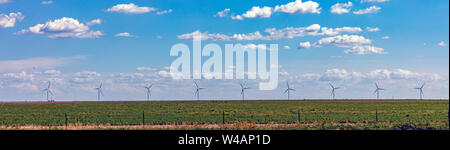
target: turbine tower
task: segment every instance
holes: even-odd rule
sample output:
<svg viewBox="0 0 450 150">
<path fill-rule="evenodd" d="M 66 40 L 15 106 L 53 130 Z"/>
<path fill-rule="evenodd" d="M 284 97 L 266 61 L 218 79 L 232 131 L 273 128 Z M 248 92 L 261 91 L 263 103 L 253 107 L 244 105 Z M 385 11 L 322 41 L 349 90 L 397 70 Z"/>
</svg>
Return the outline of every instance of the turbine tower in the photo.
<svg viewBox="0 0 450 150">
<path fill-rule="evenodd" d="M 49 93 L 52 97 L 53 95 L 53 93 L 51 89 L 50 90 L 51 86 L 51 82 L 49 80 L 47 88 L 46 88 L 41 91 L 45 91 L 46 93 L 46 99 L 49 103 L 51 100 L 49 98 Z"/>
<path fill-rule="evenodd" d="M 381 91 L 386 89 L 384 89 L 379 87 L 377 83 L 375 83 L 376 89 L 373 94 L 377 93 L 375 94 L 377 94 L 377 101 L 379 98 L 379 92 Z"/>
<path fill-rule="evenodd" d="M 194 81 L 195 89 L 194 96 L 195 94 L 197 96 L 197 100 L 199 100 L 200 96 L 200 90 L 206 89 L 204 88 L 199 87 L 196 81 Z"/>
<path fill-rule="evenodd" d="M 151 93 L 151 89 L 153 85 L 151 84 L 146 86 L 145 87 L 146 91 L 147 89 L 147 101 L 151 100 L 150 99 Z"/>
<path fill-rule="evenodd" d="M 331 90 L 332 99 L 334 100 L 335 98 L 335 90 L 340 89 L 340 87 L 334 87 L 330 82 L 329 84 L 332 89 Z"/>
<path fill-rule="evenodd" d="M 102 87 L 102 83 L 103 85 L 102 81 L 100 85 L 98 88 L 94 88 L 97 90 L 98 97 L 98 101 L 100 101 L 101 96 L 103 96 Z"/>
<path fill-rule="evenodd" d="M 245 83 L 244 84 L 240 83 L 241 88 L 241 92 L 242 100 L 245 100 L 245 90 L 250 89 L 246 86 L 248 85 Z"/>
<path fill-rule="evenodd" d="M 284 92 L 285 95 L 287 92 L 288 96 L 288 100 L 290 100 L 290 91 L 296 91 L 296 90 L 290 87 L 289 82 L 286 82 L 287 88 Z"/>
<path fill-rule="evenodd" d="M 425 84 L 424 82 L 421 87 L 418 87 L 414 89 L 419 90 L 419 96 L 421 100 L 422 100 L 424 92 L 423 94 L 423 88 Z"/>
</svg>

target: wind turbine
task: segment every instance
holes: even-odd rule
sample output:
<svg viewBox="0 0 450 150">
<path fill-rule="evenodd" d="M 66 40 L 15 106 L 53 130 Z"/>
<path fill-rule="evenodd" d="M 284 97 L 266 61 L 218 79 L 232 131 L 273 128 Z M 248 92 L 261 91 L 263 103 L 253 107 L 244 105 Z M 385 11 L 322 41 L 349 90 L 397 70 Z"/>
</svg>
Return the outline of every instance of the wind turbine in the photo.
<svg viewBox="0 0 450 150">
<path fill-rule="evenodd" d="M 422 98 L 424 93 L 423 92 L 423 88 L 425 84 L 424 82 L 421 87 L 418 87 L 414 89 L 419 90 L 419 96 L 421 100 Z"/>
<path fill-rule="evenodd" d="M 246 99 L 245 98 L 245 90 L 249 89 L 246 84 L 247 83 L 242 84 L 241 82 L 240 84 L 241 88 L 241 92 L 242 100 Z"/>
<path fill-rule="evenodd" d="M 377 93 L 375 94 L 377 94 L 377 99 L 379 99 L 379 92 L 383 90 L 386 90 L 384 89 L 379 87 L 377 83 L 375 83 L 376 89 L 373 94 Z"/>
<path fill-rule="evenodd" d="M 102 87 L 102 83 L 103 85 L 102 81 L 100 85 L 98 88 L 94 88 L 97 90 L 98 96 L 98 100 L 99 102 L 102 95 L 103 97 Z"/>
<path fill-rule="evenodd" d="M 204 88 L 199 87 L 196 81 L 194 81 L 195 89 L 194 95 L 198 96 L 197 97 L 197 100 L 199 100 L 200 90 L 206 89 Z"/>
<path fill-rule="evenodd" d="M 286 82 L 287 88 L 284 92 L 285 95 L 287 92 L 288 96 L 288 100 L 290 100 L 290 91 L 296 91 L 296 90 L 290 87 L 289 82 Z"/>
<path fill-rule="evenodd" d="M 45 91 L 46 93 L 46 97 L 48 98 L 46 98 L 48 102 L 52 101 L 49 99 L 49 93 L 52 97 L 53 95 L 53 93 L 51 89 L 50 90 L 51 84 L 51 83 L 49 80 L 47 88 L 46 88 L 41 91 Z"/>
<path fill-rule="evenodd" d="M 340 87 L 334 87 L 330 82 L 329 84 L 331 88 L 332 88 L 331 93 L 333 100 L 335 99 L 335 90 L 340 89 Z"/>
<path fill-rule="evenodd" d="M 145 87 L 146 91 L 147 89 L 147 100 L 149 100 L 151 93 L 151 89 L 153 85 L 151 84 L 146 86 Z"/>
</svg>

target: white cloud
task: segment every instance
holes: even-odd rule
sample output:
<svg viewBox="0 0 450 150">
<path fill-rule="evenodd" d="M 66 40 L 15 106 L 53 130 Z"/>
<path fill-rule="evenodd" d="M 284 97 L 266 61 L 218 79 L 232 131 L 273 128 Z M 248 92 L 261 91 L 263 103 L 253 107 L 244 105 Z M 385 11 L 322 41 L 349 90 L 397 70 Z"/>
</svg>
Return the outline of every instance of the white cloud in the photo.
<svg viewBox="0 0 450 150">
<path fill-rule="evenodd" d="M 266 45 L 262 44 L 257 44 L 259 45 L 253 44 L 247 44 L 242 46 L 243 49 L 252 50 L 265 50 L 267 49 Z"/>
<path fill-rule="evenodd" d="M 288 50 L 292 48 L 291 47 L 287 45 L 286 45 L 284 46 L 283 47 L 283 48 Z"/>
<path fill-rule="evenodd" d="M 220 17 L 226 17 L 228 14 L 230 10 L 231 9 L 227 8 L 217 13 L 216 14 L 215 16 Z"/>
<path fill-rule="evenodd" d="M 352 47 L 371 43 L 371 40 L 364 38 L 366 37 L 355 35 L 338 35 L 338 36 L 322 38 L 318 42 L 314 43 L 314 46 L 320 47 L 323 46 L 328 46 L 347 47 Z"/>
<path fill-rule="evenodd" d="M 438 43 L 438 47 L 439 46 L 443 47 L 447 45 L 444 41 L 442 41 Z"/>
<path fill-rule="evenodd" d="M 245 13 L 241 15 L 233 16 L 232 19 L 242 20 L 244 18 L 269 18 L 272 14 L 272 8 L 270 7 L 265 6 L 261 8 L 257 6 L 255 6 L 250 9 L 252 10 L 250 10 Z"/>
<path fill-rule="evenodd" d="M 117 37 L 131 37 L 134 35 L 131 35 L 131 34 L 127 32 L 122 32 L 124 33 L 118 33 L 114 35 Z"/>
<path fill-rule="evenodd" d="M 81 71 L 83 72 L 78 72 L 72 75 L 72 77 L 71 81 L 77 83 L 83 83 L 96 81 L 99 79 L 97 78 L 101 76 L 101 74 L 100 73 L 88 71 Z"/>
<path fill-rule="evenodd" d="M 299 43 L 299 44 L 298 48 L 301 49 L 306 49 L 311 47 L 311 46 L 310 42 L 303 42 Z"/>
<path fill-rule="evenodd" d="M 4 14 L 0 14 L 0 28 L 7 28 L 14 27 L 16 22 L 18 21 L 22 21 L 24 18 L 24 17 L 21 12 L 17 12 L 17 13 Z"/>
<path fill-rule="evenodd" d="M 321 8 L 319 8 L 319 4 L 316 2 L 310 1 L 302 2 L 302 0 L 297 0 L 284 5 L 279 5 L 275 6 L 274 11 L 275 12 L 281 12 L 291 14 L 304 14 L 308 13 L 315 14 L 320 14 Z"/>
<path fill-rule="evenodd" d="M 362 3 L 378 3 L 387 2 L 390 0 L 361 0 Z"/>
<path fill-rule="evenodd" d="M 347 72 L 345 69 L 329 69 L 331 70 L 327 70 L 322 76 L 321 74 L 320 80 L 325 81 L 336 81 L 350 78 L 352 74 L 352 73 Z"/>
<path fill-rule="evenodd" d="M 36 69 L 48 69 L 56 67 L 65 65 L 77 60 L 83 59 L 86 57 L 84 56 L 71 56 L 73 57 L 69 57 L 49 58 L 34 58 L 18 60 L 0 60 L 0 72 L 12 72 L 29 70 Z"/>
<path fill-rule="evenodd" d="M 53 4 L 53 1 L 51 0 L 47 1 L 42 1 L 41 4 L 46 5 Z"/>
<path fill-rule="evenodd" d="M 156 12 L 157 15 L 161 15 L 165 14 L 170 13 L 174 10 L 170 9 L 167 9 L 169 10 L 165 10 Z"/>
<path fill-rule="evenodd" d="M 350 9 L 352 6 L 353 5 L 352 2 L 348 1 L 350 2 L 344 3 L 337 3 L 331 7 L 331 8 L 330 12 L 336 14 L 340 14 L 349 13 L 350 11 Z"/>
<path fill-rule="evenodd" d="M 257 6 L 253 6 L 250 10 L 241 15 L 237 15 L 230 17 L 233 19 L 238 20 L 242 20 L 245 18 L 270 18 L 273 13 L 280 12 L 290 14 L 320 14 L 321 8 L 319 8 L 319 4 L 316 2 L 311 1 L 303 2 L 301 1 L 303 0 L 296 0 L 296 1 L 288 3 L 289 4 L 279 5 L 275 6 L 274 8 L 266 6 L 262 7 Z"/>
<path fill-rule="evenodd" d="M 350 54 L 356 54 L 360 55 L 371 54 L 387 54 L 385 53 L 383 48 L 373 47 L 375 46 L 370 46 L 364 45 L 366 46 L 355 46 L 350 49 L 344 50 L 345 53 Z"/>
<path fill-rule="evenodd" d="M 107 12 L 114 12 L 123 13 L 136 14 L 140 14 L 147 13 L 152 11 L 156 11 L 156 8 L 148 7 L 142 7 L 138 6 L 133 3 L 129 3 L 131 4 L 118 4 L 112 7 L 107 9 Z"/>
<path fill-rule="evenodd" d="M 136 70 L 137 71 L 154 71 L 158 69 L 154 68 L 139 66 L 141 67 L 137 67 Z"/>
<path fill-rule="evenodd" d="M 386 39 L 384 40 L 391 38 L 388 36 L 383 36 L 382 39 Z"/>
<path fill-rule="evenodd" d="M 38 24 L 34 26 L 29 27 L 28 29 L 24 29 L 18 32 L 15 33 L 18 34 L 28 34 L 26 33 L 35 34 L 44 34 L 46 33 L 51 34 L 47 37 L 54 38 L 97 38 L 104 34 L 100 31 L 94 31 L 90 30 L 89 25 L 86 25 L 73 18 L 64 17 L 62 18 L 51 21 L 48 21 L 44 24 Z M 98 19 L 96 19 L 90 22 L 91 24 L 97 22 L 98 24 Z"/>
<path fill-rule="evenodd" d="M 0 4 L 3 4 L 11 2 L 11 0 L 0 0 Z"/>
<path fill-rule="evenodd" d="M 361 9 L 353 12 L 353 14 L 359 15 L 363 14 L 367 14 L 378 13 L 381 9 L 381 8 L 376 6 L 372 6 L 370 7 L 365 9 Z"/>
<path fill-rule="evenodd" d="M 101 24 L 102 22 L 102 20 L 100 19 L 96 19 L 92 20 L 86 23 L 86 25 L 90 26 L 95 25 Z"/>
<path fill-rule="evenodd" d="M 178 36 L 179 39 L 192 39 L 195 34 L 202 35 L 202 40 L 206 40 L 210 39 L 216 41 L 220 41 L 243 40 L 266 40 L 289 39 L 297 37 L 312 36 L 336 35 L 343 33 L 357 33 L 362 31 L 362 29 L 358 27 L 350 27 L 332 28 L 322 27 L 318 24 L 314 24 L 307 27 L 287 27 L 282 29 L 268 28 L 264 30 L 267 35 L 263 35 L 258 31 L 252 33 L 240 34 L 227 35 L 218 33 L 210 33 L 204 32 L 202 33 L 198 30 L 194 32 L 181 35 Z"/>
<path fill-rule="evenodd" d="M 377 32 L 381 30 L 377 27 L 374 28 L 370 27 L 366 27 L 366 30 L 369 32 Z"/>
</svg>

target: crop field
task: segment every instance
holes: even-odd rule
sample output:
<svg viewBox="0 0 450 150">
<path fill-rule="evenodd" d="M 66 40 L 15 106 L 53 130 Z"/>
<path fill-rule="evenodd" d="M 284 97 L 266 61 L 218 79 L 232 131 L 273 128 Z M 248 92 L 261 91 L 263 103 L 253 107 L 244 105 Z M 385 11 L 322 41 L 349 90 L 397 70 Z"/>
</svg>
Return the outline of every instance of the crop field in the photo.
<svg viewBox="0 0 450 150">
<path fill-rule="evenodd" d="M 103 126 L 115 127 L 138 126 L 187 125 L 199 125 L 196 127 L 185 127 L 189 129 L 205 129 L 200 125 L 237 125 L 245 127 L 240 129 L 388 129 L 431 129 L 448 130 L 448 120 L 449 100 L 443 100 L 382 100 L 378 101 L 372 100 L 311 101 L 292 100 L 288 101 L 264 101 L 173 101 L 159 102 L 155 101 L 149 102 L 66 102 L 46 103 L 42 102 L 0 103 L 0 129 L 7 129 L 11 127 L 26 126 L 53 126 L 57 127 L 92 126 L 99 128 Z M 229 126 L 219 126 L 218 129 L 236 129 Z"/>
</svg>

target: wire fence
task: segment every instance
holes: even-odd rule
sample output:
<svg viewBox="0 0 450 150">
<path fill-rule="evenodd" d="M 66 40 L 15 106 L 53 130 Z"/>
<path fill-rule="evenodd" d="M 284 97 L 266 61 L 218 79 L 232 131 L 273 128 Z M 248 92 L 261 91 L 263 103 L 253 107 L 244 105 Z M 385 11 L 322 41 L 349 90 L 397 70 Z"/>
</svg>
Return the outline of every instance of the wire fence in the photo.
<svg viewBox="0 0 450 150">
<path fill-rule="evenodd" d="M 286 124 L 299 123 L 327 122 L 344 123 L 349 123 L 366 122 L 370 123 L 383 122 L 414 122 L 418 123 L 437 122 L 448 122 L 448 111 L 442 111 L 430 113 L 424 112 L 419 112 L 412 110 L 409 112 L 403 112 L 397 113 L 391 110 L 377 110 L 362 112 L 344 113 L 336 110 L 328 112 L 318 112 L 301 110 L 284 112 L 242 112 L 230 110 L 226 111 L 202 112 L 182 113 L 170 112 L 131 112 L 121 113 L 99 112 L 73 112 L 42 114 L 28 113 L 16 114 L 0 114 L 0 125 L 6 126 L 17 125 L 46 125 L 50 126 L 79 125 L 147 125 L 154 124 L 158 125 L 167 124 L 224 124 L 245 122 L 261 124 L 274 123 Z"/>
</svg>

